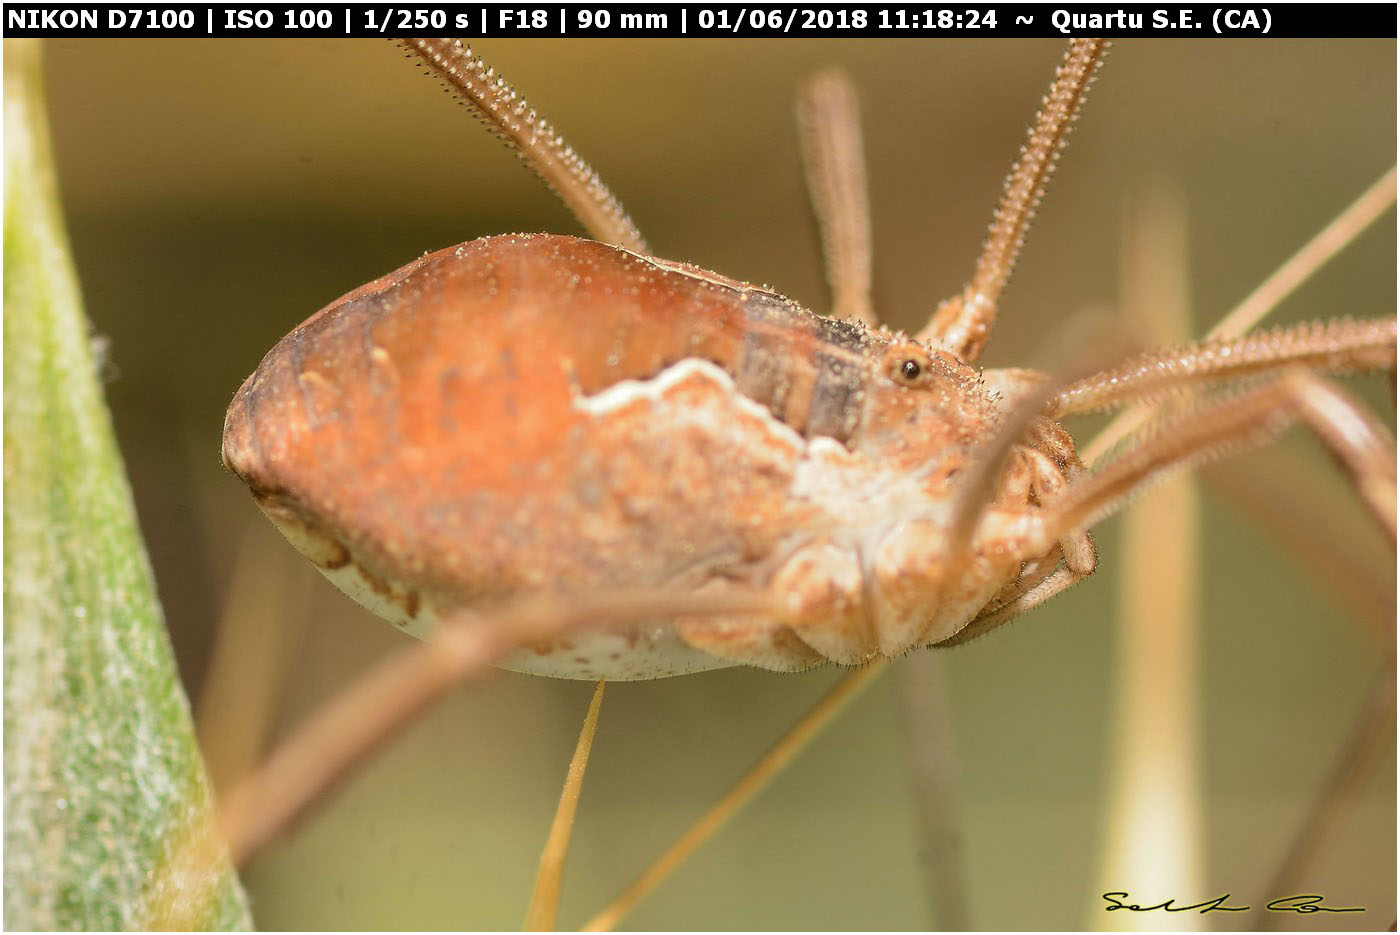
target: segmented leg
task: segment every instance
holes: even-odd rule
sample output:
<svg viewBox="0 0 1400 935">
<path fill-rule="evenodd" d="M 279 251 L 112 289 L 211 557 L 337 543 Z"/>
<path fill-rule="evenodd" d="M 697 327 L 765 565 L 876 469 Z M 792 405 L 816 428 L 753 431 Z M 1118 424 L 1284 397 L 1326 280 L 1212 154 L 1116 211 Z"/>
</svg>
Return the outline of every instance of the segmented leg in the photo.
<svg viewBox="0 0 1400 935">
<path fill-rule="evenodd" d="M 995 628 L 1019 616 L 1082 581 L 1085 575 L 1066 566 L 1058 569 L 1052 574 L 995 609 L 987 611 L 977 617 L 955 635 L 937 644 L 938 649 L 962 644 Z"/>
<path fill-rule="evenodd" d="M 1357 321 L 1345 318 L 1324 322 L 1310 322 L 1258 332 L 1230 340 L 1209 340 L 1176 348 L 1138 355 L 1118 366 L 1066 386 L 1055 394 L 1045 413 L 1050 418 L 1117 407 L 1132 402 L 1151 402 L 1169 392 L 1208 383 L 1275 374 L 1291 366 L 1303 366 L 1321 373 L 1342 374 L 1395 367 L 1397 327 L 1395 318 Z"/>
<path fill-rule="evenodd" d="M 1044 556 L 1030 558 L 1017 582 L 1001 594 L 965 627 L 950 639 L 937 644 L 942 647 L 959 644 L 1006 622 L 1079 582 L 1093 572 L 1097 564 L 1097 553 L 1089 533 L 1079 528 L 1062 535 L 1056 543 L 1058 547 Z M 1062 469 L 1048 456 L 1039 450 L 1023 449 L 1024 456 L 1032 471 L 1031 491 L 1035 503 L 1051 503 L 1063 496 L 1070 483 Z M 1054 568 L 1062 560 L 1064 567 Z"/>
<path fill-rule="evenodd" d="M 978 520 L 977 550 L 1004 547 L 1031 560 L 1061 546 L 1068 563 L 1050 576 L 1001 604 L 991 607 L 943 645 L 961 643 L 1012 619 L 1080 581 L 1087 571 L 1068 562 L 1076 535 L 1125 506 L 1134 496 L 1171 473 L 1272 441 L 1294 423 L 1302 422 L 1316 434 L 1351 477 L 1363 501 L 1393 541 L 1396 534 L 1396 464 L 1392 439 L 1371 413 L 1329 381 L 1300 368 L 1241 395 L 1202 406 L 1166 422 L 1147 439 L 1100 470 L 1077 477 L 1043 512 L 1017 514 L 1003 509 L 987 509 Z"/>
<path fill-rule="evenodd" d="M 459 612 L 424 642 L 414 641 L 380 663 L 329 702 L 277 748 L 258 770 L 244 778 L 222 799 L 219 820 L 198 831 L 202 837 L 217 833 L 225 840 L 234 863 L 241 862 L 270 841 L 358 763 L 402 728 L 428 710 L 444 693 L 525 644 L 586 629 L 668 617 L 751 614 L 770 617 L 778 611 L 765 596 L 739 593 L 697 594 L 664 590 L 603 591 L 588 595 L 543 595 L 516 599 L 486 612 Z"/>
<path fill-rule="evenodd" d="M 871 273 L 872 241 L 858 99 L 854 88 L 845 73 L 832 69 L 814 75 L 803 85 L 798 106 L 801 148 L 808 188 L 821 235 L 825 267 L 832 296 L 834 318 L 859 320 L 874 326 L 878 320 L 871 303 Z"/>
<path fill-rule="evenodd" d="M 1206 341 L 1238 339 L 1257 324 L 1300 285 L 1356 238 L 1395 204 L 1397 178 L 1395 166 L 1390 168 L 1384 175 L 1261 283 L 1237 306 L 1219 320 L 1206 336 Z M 1151 418 L 1152 406 L 1139 405 L 1117 415 L 1082 451 L 1082 459 L 1089 464 L 1097 464 L 1103 455 Z"/>
<path fill-rule="evenodd" d="M 1026 232 L 1082 102 L 1107 49 L 1107 40 L 1072 40 L 1013 171 L 1008 178 L 973 275 L 962 294 L 942 303 L 917 338 L 943 348 L 969 363 L 977 359 L 988 338 L 997 313 L 997 303 L 1010 276 Z"/>
<path fill-rule="evenodd" d="M 1291 425 L 1301 421 L 1317 435 L 1352 478 L 1364 503 L 1393 539 L 1396 527 L 1396 463 L 1392 440 L 1383 426 L 1363 407 L 1329 381 L 1303 370 L 1291 370 L 1279 379 L 1224 401 L 1202 406 L 1168 422 L 1141 443 L 1101 469 L 1084 475 L 1043 515 L 1028 518 L 1023 545 L 1028 556 L 1044 551 L 1069 530 L 1091 526 L 1125 505 L 1132 496 L 1169 473 L 1272 441 Z"/>
<path fill-rule="evenodd" d="M 650 253 L 644 240 L 618 200 L 588 164 L 564 140 L 504 79 L 458 40 L 436 39 L 405 39 L 405 46 L 422 58 L 428 68 L 477 113 L 563 201 L 594 239 L 642 253 Z"/>
</svg>

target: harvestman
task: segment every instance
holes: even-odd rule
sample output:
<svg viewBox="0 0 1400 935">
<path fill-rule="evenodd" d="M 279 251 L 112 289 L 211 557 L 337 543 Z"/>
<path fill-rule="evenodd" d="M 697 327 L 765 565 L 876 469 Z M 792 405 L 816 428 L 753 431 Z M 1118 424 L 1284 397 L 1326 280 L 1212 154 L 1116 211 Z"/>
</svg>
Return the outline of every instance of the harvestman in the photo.
<svg viewBox="0 0 1400 935">
<path fill-rule="evenodd" d="M 420 635 L 457 610 L 525 592 L 666 589 L 767 597 L 769 613 L 686 617 L 613 634 L 576 632 L 524 648 L 506 663 L 522 671 L 574 678 L 651 678 L 739 663 L 792 671 L 831 661 L 851 666 L 926 645 L 966 640 L 1022 613 L 1091 573 L 1097 558 L 1086 530 L 1167 472 L 1270 440 L 1296 421 L 1310 427 L 1347 470 L 1374 516 L 1394 538 L 1395 467 L 1387 433 L 1351 398 L 1318 375 L 1394 365 L 1394 319 L 1309 324 L 1146 354 L 1064 385 L 1026 370 L 975 370 L 1029 218 L 1102 53 L 1102 43 L 1073 44 L 1009 182 L 971 282 L 913 338 L 872 326 L 862 186 L 840 114 L 843 85 L 820 84 L 812 94 L 808 151 L 840 319 L 819 318 L 772 292 L 649 255 L 639 233 L 590 169 L 482 62 L 454 42 L 412 42 L 429 66 L 483 114 L 565 200 L 600 243 L 542 234 L 486 238 L 425 256 L 329 305 L 280 341 L 235 396 L 225 424 L 224 461 L 249 484 L 266 515 L 336 584 L 377 614 Z M 1166 392 L 1246 377 L 1267 378 L 1227 399 L 1213 398 L 1147 433 L 1100 470 L 1086 471 L 1058 417 L 1157 398 Z"/>
<path fill-rule="evenodd" d="M 640 236 L 596 176 L 481 63 L 454 43 L 413 43 L 430 67 L 478 108 L 558 192 L 603 246 L 566 238 L 491 238 L 429 256 L 328 306 L 276 347 L 236 397 L 226 428 L 224 457 L 291 541 L 352 596 L 400 625 L 417 629 L 474 603 L 560 582 L 581 593 L 695 587 L 722 597 L 767 592 L 765 612 L 691 617 L 599 641 L 577 631 L 548 637 L 512 660 L 514 667 L 573 677 L 664 675 L 738 662 L 791 670 L 830 660 L 852 665 L 927 644 L 959 642 L 997 626 L 1084 578 L 1096 562 L 1087 529 L 1165 473 L 1271 439 L 1298 420 L 1313 430 L 1351 475 L 1368 508 L 1394 538 L 1395 469 L 1390 440 L 1365 410 L 1318 374 L 1394 366 L 1394 319 L 1304 325 L 1151 354 L 1065 384 L 1026 371 L 975 371 L 1021 238 L 1102 51 L 1096 43 L 1074 43 L 1008 186 L 974 276 L 963 294 L 943 303 L 915 339 L 872 328 L 863 183 L 841 83 L 818 83 L 810 93 L 807 153 L 839 321 L 818 318 L 761 289 L 648 256 Z M 522 447 L 544 468 L 562 452 L 538 447 L 584 426 L 588 450 L 599 451 L 607 469 L 587 475 L 601 490 L 541 469 L 531 480 L 563 483 L 519 524 L 520 490 L 482 485 L 482 475 L 441 485 L 424 479 L 454 477 L 463 414 L 443 391 L 456 378 L 451 311 L 463 294 L 476 296 L 473 342 L 488 361 L 474 386 L 499 388 L 497 398 L 473 403 L 516 451 L 497 478 L 518 469 Z M 683 504 L 682 520 L 718 515 L 711 537 L 652 560 L 658 543 L 638 533 L 653 516 L 629 500 L 654 455 L 673 441 L 677 417 L 688 434 L 676 473 L 728 481 L 732 464 L 714 455 L 720 443 L 752 440 L 779 481 L 752 505 L 742 489 Z M 1259 381 L 1156 426 L 1101 469 L 1085 470 L 1056 417 L 1246 377 Z M 487 517 L 505 545 L 442 549 L 441 515 L 465 513 Z M 574 307 L 570 317 L 534 306 L 548 287 Z M 379 522 L 364 522 L 365 508 L 401 488 L 418 498 L 382 504 Z M 551 536 L 581 521 L 601 527 L 569 543 Z M 524 394 L 552 381 L 563 394 L 540 403 Z M 542 336 L 555 339 L 532 345 L 500 320 Z M 345 470 L 327 477 L 328 455 L 346 457 Z M 877 517 L 853 533 L 853 507 Z M 538 347 L 567 346 L 569 355 L 539 357 Z M 664 517 L 675 505 L 657 496 L 648 502 Z M 632 616 L 662 615 L 644 599 Z M 615 310 L 616 294 L 644 297 Z M 578 287 L 597 278 L 603 298 Z M 400 440 L 389 454 L 369 441 Z M 705 313 L 714 321 L 685 333 Z M 608 618 L 609 599 L 591 608 Z"/>
</svg>

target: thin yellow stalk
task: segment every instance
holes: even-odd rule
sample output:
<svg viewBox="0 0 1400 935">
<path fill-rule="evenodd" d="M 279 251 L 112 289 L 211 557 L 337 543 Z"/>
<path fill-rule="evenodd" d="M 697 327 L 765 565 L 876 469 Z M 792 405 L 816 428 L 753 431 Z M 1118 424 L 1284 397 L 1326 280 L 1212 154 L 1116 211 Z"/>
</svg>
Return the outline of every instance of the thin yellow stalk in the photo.
<svg viewBox="0 0 1400 935">
<path fill-rule="evenodd" d="M 1118 596 L 1119 638 L 1117 642 L 1115 718 L 1104 850 L 1096 893 L 1128 889 L 1154 903 L 1175 896 L 1186 897 L 1201 892 L 1202 878 L 1196 701 L 1198 692 L 1199 522 L 1195 479 L 1182 476 L 1131 508 L 1124 519 L 1123 571 Z M 1123 306 L 1134 319 L 1152 324 L 1157 342 L 1180 342 L 1190 333 L 1185 214 L 1179 198 L 1154 190 L 1130 217 L 1125 239 Z M 1091 925 L 1133 929 L 1161 925 L 1145 914 L 1107 913 L 1099 902 L 1091 910 Z M 1196 930 L 1204 923 L 1199 915 L 1172 919 L 1172 925 Z"/>
<path fill-rule="evenodd" d="M 1392 167 L 1328 225 L 1285 262 L 1208 332 L 1206 339 L 1238 337 L 1259 323 L 1299 286 L 1355 239 L 1396 201 L 1396 169 Z M 1080 453 L 1085 464 L 1095 465 L 1120 442 L 1147 422 L 1156 410 L 1151 405 L 1138 405 L 1120 412 Z"/>
<path fill-rule="evenodd" d="M 663 881 L 783 770 L 814 736 L 887 666 L 889 660 L 882 658 L 850 672 L 791 728 L 703 815 L 612 902 L 582 927 L 581 931 L 611 931 L 632 908 Z"/>
<path fill-rule="evenodd" d="M 582 787 L 603 697 L 605 681 L 601 678 L 596 686 L 570 763 L 557 810 L 540 861 L 534 889 L 527 912 L 524 931 L 555 931 L 562 888 L 563 871 Z"/>
<path fill-rule="evenodd" d="M 309 567 L 287 561 L 281 550 L 267 548 L 269 538 L 277 535 L 260 516 L 250 517 L 238 546 L 217 627 L 211 661 L 195 707 L 197 735 L 214 789 L 225 793 L 257 766 L 273 728 L 287 670 L 309 608 Z"/>
</svg>

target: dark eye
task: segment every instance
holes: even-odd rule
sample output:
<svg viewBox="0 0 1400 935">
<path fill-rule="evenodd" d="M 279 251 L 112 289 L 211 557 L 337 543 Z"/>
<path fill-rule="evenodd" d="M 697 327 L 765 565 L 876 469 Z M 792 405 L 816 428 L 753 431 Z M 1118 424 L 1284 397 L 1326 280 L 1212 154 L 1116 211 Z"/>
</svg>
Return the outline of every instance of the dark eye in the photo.
<svg viewBox="0 0 1400 935">
<path fill-rule="evenodd" d="M 931 362 L 926 349 L 913 340 L 906 339 L 893 342 L 886 348 L 882 364 L 882 368 L 886 378 L 897 384 L 912 388 L 925 385 L 932 375 Z"/>
</svg>

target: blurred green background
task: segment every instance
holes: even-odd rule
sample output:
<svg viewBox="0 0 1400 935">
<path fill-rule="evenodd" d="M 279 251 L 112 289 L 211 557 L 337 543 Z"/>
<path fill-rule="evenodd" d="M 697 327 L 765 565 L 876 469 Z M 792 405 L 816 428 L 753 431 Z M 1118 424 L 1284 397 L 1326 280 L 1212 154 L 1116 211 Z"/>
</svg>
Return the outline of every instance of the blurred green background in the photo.
<svg viewBox="0 0 1400 935">
<path fill-rule="evenodd" d="M 281 334 L 332 298 L 428 250 L 488 233 L 579 229 L 516 159 L 386 43 L 363 41 L 51 42 L 46 67 L 62 189 L 90 316 L 109 349 L 110 396 L 185 681 L 197 699 L 211 659 L 213 633 L 230 590 L 312 573 L 271 529 L 218 458 L 223 411 L 234 390 Z M 772 285 L 819 311 L 826 301 L 794 138 L 793 91 L 803 74 L 833 63 L 848 69 L 862 93 L 875 222 L 877 300 L 888 321 L 914 327 L 967 277 L 1002 181 L 1061 51 L 1056 41 L 579 41 L 483 42 L 480 49 L 613 185 L 658 254 Z M 1073 311 L 1115 303 L 1125 204 L 1148 184 L 1174 187 L 1188 205 L 1198 334 L 1395 161 L 1394 42 L 1122 42 L 1112 51 L 1029 240 L 985 363 L 1025 365 Z M 245 873 L 261 928 L 510 928 L 518 925 L 590 686 L 502 674 L 449 698 Z M 1113 674 L 1115 522 L 1100 530 L 1101 569 L 1090 581 L 1015 625 L 945 655 L 961 840 L 972 922 L 979 928 L 1072 928 L 1099 921 L 1096 882 Z M 1384 662 L 1337 582 L 1324 581 L 1207 487 L 1201 696 L 1207 891 L 1259 904 L 1271 870 Z M 925 928 L 925 871 L 895 694 L 887 680 L 872 690 L 746 813 L 628 920 L 643 928 Z M 561 923 L 576 926 L 619 889 L 840 674 L 828 669 L 795 676 L 735 670 L 609 688 L 582 806 Z M 286 660 L 246 679 L 250 699 L 275 692 L 278 735 L 404 639 L 316 578 L 308 601 L 266 602 L 261 612 L 285 627 Z M 1395 916 L 1395 760 L 1389 744 L 1359 806 L 1305 877 L 1306 888 L 1367 914 L 1287 921 L 1307 927 L 1388 927 Z M 1394 212 L 1281 308 L 1280 320 L 1395 311 Z M 1298 458 L 1318 477 L 1290 495 L 1340 520 L 1386 602 L 1394 595 L 1393 556 L 1310 440 L 1296 440 L 1246 462 L 1261 473 Z M 1384 378 L 1353 382 L 1393 421 Z M 239 548 L 253 572 L 233 581 Z"/>
</svg>

